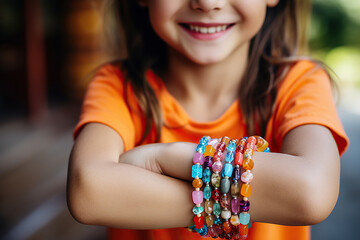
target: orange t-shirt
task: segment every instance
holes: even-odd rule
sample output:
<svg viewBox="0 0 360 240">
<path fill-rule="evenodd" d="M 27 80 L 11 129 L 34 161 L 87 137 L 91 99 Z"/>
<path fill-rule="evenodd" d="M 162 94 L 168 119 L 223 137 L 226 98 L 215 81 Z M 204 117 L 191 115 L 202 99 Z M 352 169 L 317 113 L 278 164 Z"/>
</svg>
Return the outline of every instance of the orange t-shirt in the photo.
<svg viewBox="0 0 360 240">
<path fill-rule="evenodd" d="M 289 131 L 298 126 L 306 124 L 317 124 L 325 126 L 331 130 L 341 155 L 346 149 L 349 142 L 338 116 L 333 100 L 331 86 L 328 75 L 321 68 L 316 68 L 314 63 L 307 61 L 300 61 L 293 66 L 279 86 L 273 115 L 267 125 L 265 137 L 268 141 L 273 152 L 280 151 L 283 138 Z M 125 146 L 125 152 L 137 146 L 141 139 L 146 122 L 141 117 L 135 96 L 129 86 L 128 105 L 124 98 L 124 76 L 119 68 L 111 65 L 106 65 L 99 70 L 89 87 L 85 97 L 79 122 L 74 131 L 75 138 L 84 125 L 91 122 L 102 123 L 114 129 L 123 139 Z M 238 138 L 246 135 L 246 129 L 238 101 L 234 102 L 220 118 L 210 122 L 198 122 L 191 119 L 173 96 L 167 90 L 161 79 L 150 70 L 146 74 L 149 83 L 154 90 L 159 100 L 163 116 L 164 124 L 161 130 L 161 137 L 160 142 L 168 142 L 183 141 L 196 143 L 204 135 L 215 137 L 227 136 L 231 138 Z M 266 240 L 270 239 L 283 240 L 287 239 L 298 240 L 310 239 L 310 228 L 306 226 L 285 226 L 263 223 L 254 223 L 249 232 L 248 239 Z M 202 239 L 199 234 L 194 234 L 183 228 L 151 230 L 126 230 L 109 228 L 109 239 L 157 239 L 161 240 L 174 239 Z M 152 131 L 145 143 L 150 143 L 154 137 L 155 131 Z"/>
</svg>

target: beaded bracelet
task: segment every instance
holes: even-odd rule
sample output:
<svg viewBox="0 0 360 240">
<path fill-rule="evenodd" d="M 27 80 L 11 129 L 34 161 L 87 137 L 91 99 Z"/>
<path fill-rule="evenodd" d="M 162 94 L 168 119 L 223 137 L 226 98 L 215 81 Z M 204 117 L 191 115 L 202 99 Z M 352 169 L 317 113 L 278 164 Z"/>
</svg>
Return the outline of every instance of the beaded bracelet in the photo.
<svg viewBox="0 0 360 240">
<path fill-rule="evenodd" d="M 200 205 L 203 201 L 203 193 L 201 190 L 203 183 L 201 179 L 203 174 L 203 169 L 202 165 L 204 164 L 205 158 L 203 154 L 206 146 L 210 139 L 210 137 L 206 136 L 200 140 L 193 158 L 192 174 L 193 180 L 192 184 L 195 189 L 192 193 L 192 199 L 195 205 L 192 210 L 195 215 L 194 218 L 195 230 L 201 234 L 199 235 L 205 235 L 207 232 L 207 228 L 204 224 L 204 218 L 202 215 L 204 208 Z"/>
</svg>

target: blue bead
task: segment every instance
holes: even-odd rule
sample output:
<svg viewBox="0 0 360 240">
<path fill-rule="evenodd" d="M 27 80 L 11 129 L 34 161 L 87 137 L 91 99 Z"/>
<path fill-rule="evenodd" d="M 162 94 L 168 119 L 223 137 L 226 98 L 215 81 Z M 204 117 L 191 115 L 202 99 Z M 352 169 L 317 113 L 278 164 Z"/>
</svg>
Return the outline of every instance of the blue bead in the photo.
<svg viewBox="0 0 360 240">
<path fill-rule="evenodd" d="M 200 229 L 195 229 L 196 231 L 197 232 L 202 236 L 206 235 L 208 231 L 208 229 L 206 225 L 204 223 L 204 226 Z"/>
<path fill-rule="evenodd" d="M 230 178 L 232 174 L 233 170 L 233 167 L 231 163 L 228 163 L 224 164 L 222 171 L 222 177 L 228 177 Z"/>
<path fill-rule="evenodd" d="M 195 177 L 202 178 L 202 171 L 203 173 L 202 166 L 199 164 L 194 164 L 192 167 L 192 178 L 197 178 Z"/>
<path fill-rule="evenodd" d="M 268 147 L 263 151 L 266 152 L 270 152 L 270 148 Z"/>
<path fill-rule="evenodd" d="M 230 162 L 231 163 L 234 159 L 234 157 L 235 153 L 233 152 L 227 152 L 225 159 L 226 162 Z"/>
<path fill-rule="evenodd" d="M 199 142 L 199 146 L 200 145 L 206 146 L 208 143 L 210 139 L 210 137 L 209 136 L 205 136 L 201 138 Z"/>
<path fill-rule="evenodd" d="M 204 210 L 205 209 L 201 206 L 199 206 L 199 207 L 195 205 L 192 210 L 192 212 L 196 215 L 201 214 Z"/>
<path fill-rule="evenodd" d="M 219 225 L 223 223 L 222 222 L 220 218 L 221 217 L 217 217 L 216 219 L 215 217 L 214 223 L 215 225 Z"/>
<path fill-rule="evenodd" d="M 230 141 L 227 147 L 227 150 L 230 152 L 234 152 L 236 149 L 236 144 L 234 142 Z"/>
<path fill-rule="evenodd" d="M 237 181 L 241 178 L 240 169 L 239 167 L 235 167 L 234 172 L 234 176 L 233 180 L 236 181 Z"/>
<path fill-rule="evenodd" d="M 190 226 L 188 227 L 190 230 L 195 231 L 196 229 L 195 225 Z"/>
<path fill-rule="evenodd" d="M 246 225 L 250 222 L 250 214 L 246 212 L 242 212 L 241 214 L 240 212 L 239 219 L 241 224 Z"/>
<path fill-rule="evenodd" d="M 211 178 L 211 172 L 210 167 L 209 169 L 208 167 L 204 169 L 203 173 L 203 177 L 202 179 L 204 183 L 209 183 Z"/>
<path fill-rule="evenodd" d="M 203 197 L 204 199 L 209 200 L 211 198 L 212 190 L 210 186 L 205 186 L 203 192 Z"/>
<path fill-rule="evenodd" d="M 205 150 L 205 146 L 203 145 L 201 145 L 199 144 L 196 149 L 196 151 L 201 153 L 204 154 Z"/>
</svg>

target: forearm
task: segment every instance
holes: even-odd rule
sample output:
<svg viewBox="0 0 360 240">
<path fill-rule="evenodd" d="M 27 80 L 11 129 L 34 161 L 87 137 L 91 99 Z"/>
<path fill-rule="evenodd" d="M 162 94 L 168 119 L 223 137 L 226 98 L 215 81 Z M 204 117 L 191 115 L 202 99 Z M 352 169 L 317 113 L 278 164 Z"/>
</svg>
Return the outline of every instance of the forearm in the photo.
<svg viewBox="0 0 360 240">
<path fill-rule="evenodd" d="M 69 201 L 71 204 L 70 208 L 76 219 L 83 223 L 108 226 L 131 229 L 151 229 L 164 228 L 183 227 L 191 225 L 192 215 L 191 211 L 188 210 L 192 208 L 191 194 L 192 188 L 189 183 L 174 178 L 159 174 L 137 167 L 126 164 L 109 162 L 105 162 L 83 169 L 77 178 L 73 179 L 69 189 Z"/>
</svg>

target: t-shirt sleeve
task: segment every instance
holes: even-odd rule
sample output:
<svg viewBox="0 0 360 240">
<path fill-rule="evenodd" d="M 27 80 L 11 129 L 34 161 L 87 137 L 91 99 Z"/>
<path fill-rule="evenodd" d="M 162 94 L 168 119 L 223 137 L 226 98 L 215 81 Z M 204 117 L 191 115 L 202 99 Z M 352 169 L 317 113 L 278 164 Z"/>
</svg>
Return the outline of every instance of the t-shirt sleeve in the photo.
<svg viewBox="0 0 360 240">
<path fill-rule="evenodd" d="M 134 145 L 135 141 L 135 130 L 134 125 L 128 105 L 126 103 L 124 96 L 124 81 L 123 76 L 118 68 L 110 65 L 105 65 L 95 75 L 93 79 L 88 86 L 82 106 L 80 117 L 80 119 L 74 130 L 73 135 L 74 139 L 77 137 L 83 127 L 88 123 L 99 123 L 107 125 L 116 131 L 121 137 L 125 146 L 125 150 L 131 149 Z"/>
<path fill-rule="evenodd" d="M 291 130 L 299 126 L 306 124 L 318 124 L 327 127 L 332 133 L 338 147 L 339 153 L 342 154 L 348 146 L 349 142 L 338 115 L 332 93 L 332 89 L 331 82 L 327 73 L 321 68 L 310 62 L 301 62 L 294 66 L 279 88 L 274 113 L 274 135 L 276 143 L 281 143 L 285 135 Z"/>
</svg>

